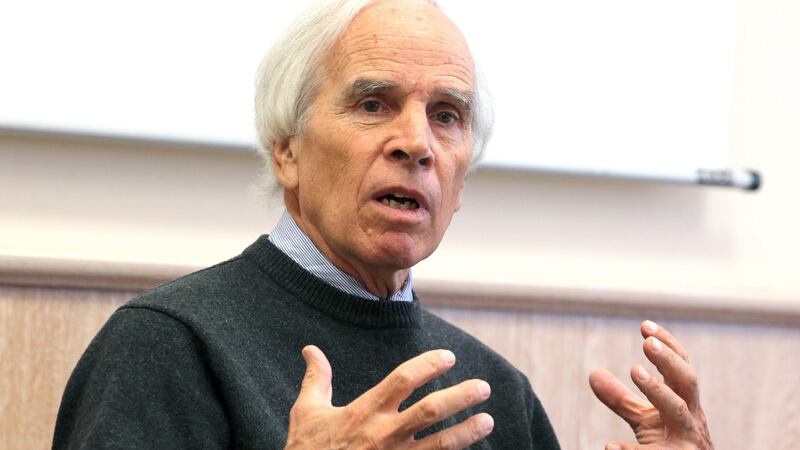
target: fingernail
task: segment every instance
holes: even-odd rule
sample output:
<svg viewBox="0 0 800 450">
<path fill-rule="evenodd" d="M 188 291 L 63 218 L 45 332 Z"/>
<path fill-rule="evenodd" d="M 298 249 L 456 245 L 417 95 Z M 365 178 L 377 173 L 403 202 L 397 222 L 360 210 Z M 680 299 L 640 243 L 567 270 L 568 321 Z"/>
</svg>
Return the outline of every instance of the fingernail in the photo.
<svg viewBox="0 0 800 450">
<path fill-rule="evenodd" d="M 440 354 L 442 359 L 447 366 L 452 366 L 455 362 L 455 356 L 451 351 L 447 350 L 443 350 Z"/>
<path fill-rule="evenodd" d="M 494 422 L 493 418 L 489 415 L 486 415 L 482 417 L 481 421 L 481 425 L 486 432 L 491 432 L 494 426 Z"/>
<path fill-rule="evenodd" d="M 652 347 L 653 351 L 657 353 L 661 351 L 663 349 L 663 345 L 661 341 L 654 337 L 652 337 Z"/>
<path fill-rule="evenodd" d="M 645 320 L 645 327 L 649 332 L 654 333 L 659 330 L 657 329 L 659 328 L 656 323 L 649 320 Z"/>
<path fill-rule="evenodd" d="M 476 383 L 476 388 L 481 398 L 488 398 L 491 392 L 491 388 L 490 388 L 489 384 L 484 381 L 478 381 L 480 382 Z"/>
<path fill-rule="evenodd" d="M 606 448 L 606 450 L 621 450 L 621 448 L 619 445 L 615 444 L 611 443 L 613 444 L 609 444 Z"/>
<path fill-rule="evenodd" d="M 648 371 L 643 367 L 639 365 L 637 376 L 638 375 L 639 379 L 644 382 L 648 381 L 650 379 L 650 375 Z"/>
</svg>

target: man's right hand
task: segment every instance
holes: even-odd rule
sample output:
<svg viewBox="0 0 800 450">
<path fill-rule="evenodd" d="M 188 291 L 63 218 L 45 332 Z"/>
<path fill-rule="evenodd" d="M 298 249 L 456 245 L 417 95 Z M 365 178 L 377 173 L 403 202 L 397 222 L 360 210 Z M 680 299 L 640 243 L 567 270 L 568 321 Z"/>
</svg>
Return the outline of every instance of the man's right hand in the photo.
<svg viewBox="0 0 800 450">
<path fill-rule="evenodd" d="M 424 353 L 401 364 L 377 385 L 344 407 L 332 407 L 332 371 L 329 362 L 320 349 L 314 346 L 306 346 L 302 351 L 307 367 L 298 398 L 291 409 L 286 450 L 308 449 L 463 449 L 488 435 L 492 431 L 494 423 L 492 417 L 485 413 L 477 414 L 460 423 L 419 440 L 414 439 L 414 434 L 463 410 L 481 403 L 490 396 L 490 387 L 485 381 L 469 380 L 431 394 L 399 413 L 398 407 L 414 390 L 450 369 L 455 363 L 455 356 L 448 350 L 435 350 Z"/>
</svg>

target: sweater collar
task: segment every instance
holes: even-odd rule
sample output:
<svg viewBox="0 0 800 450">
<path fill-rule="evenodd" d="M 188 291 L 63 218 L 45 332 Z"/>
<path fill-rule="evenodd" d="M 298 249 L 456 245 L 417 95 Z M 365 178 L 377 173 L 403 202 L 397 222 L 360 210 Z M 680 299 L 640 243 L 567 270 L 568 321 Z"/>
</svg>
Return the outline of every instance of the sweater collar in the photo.
<svg viewBox="0 0 800 450">
<path fill-rule="evenodd" d="M 419 326 L 422 309 L 415 294 L 412 302 L 396 301 L 366 301 L 362 298 L 346 293 L 330 285 L 309 273 L 269 241 L 268 235 L 263 235 L 243 252 L 244 256 L 252 259 L 264 273 L 299 300 L 320 311 L 339 320 L 358 326 L 372 328 L 415 328 Z"/>
<path fill-rule="evenodd" d="M 317 247 L 313 242 L 300 228 L 294 220 L 289 212 L 285 210 L 280 220 L 269 236 L 269 241 L 304 269 L 334 287 L 345 292 L 365 299 L 378 301 L 380 298 L 368 291 L 362 283 L 352 276 L 344 272 L 334 265 Z M 386 300 L 399 301 L 413 301 L 412 284 L 413 284 L 411 270 L 408 270 L 408 277 L 399 290 L 390 295 Z"/>
</svg>

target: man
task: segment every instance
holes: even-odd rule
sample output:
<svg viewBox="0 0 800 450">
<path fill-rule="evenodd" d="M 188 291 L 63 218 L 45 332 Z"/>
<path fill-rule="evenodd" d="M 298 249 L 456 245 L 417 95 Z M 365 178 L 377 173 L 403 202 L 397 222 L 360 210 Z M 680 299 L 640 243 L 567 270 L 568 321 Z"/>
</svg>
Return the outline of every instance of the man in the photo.
<svg viewBox="0 0 800 450">
<path fill-rule="evenodd" d="M 83 355 L 66 389 L 54 437 L 54 447 L 359 449 L 432 448 L 559 448 L 551 426 L 526 377 L 481 343 L 422 309 L 412 292 L 410 267 L 434 252 L 460 202 L 465 175 L 481 154 L 491 121 L 483 105 L 471 55 L 458 29 L 431 3 L 420 0 L 347 0 L 323 2 L 296 23 L 262 64 L 257 101 L 259 134 L 288 210 L 271 235 L 260 239 L 238 257 L 145 293 L 116 312 Z M 637 400 L 606 372 L 594 373 L 591 383 L 599 397 L 633 426 L 647 448 L 710 448 L 695 385 L 678 343 L 665 331 L 650 323 L 643 325 L 646 353 L 664 375 L 667 385 L 637 367 L 635 381 L 655 406 Z"/>
</svg>

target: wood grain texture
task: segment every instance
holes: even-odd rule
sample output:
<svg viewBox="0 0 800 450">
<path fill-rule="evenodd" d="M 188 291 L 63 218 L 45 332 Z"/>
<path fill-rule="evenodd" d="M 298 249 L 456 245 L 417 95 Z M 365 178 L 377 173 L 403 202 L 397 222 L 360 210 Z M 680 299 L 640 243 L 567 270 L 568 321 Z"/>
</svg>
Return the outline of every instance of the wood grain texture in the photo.
<svg viewBox="0 0 800 450">
<path fill-rule="evenodd" d="M 631 438 L 632 434 L 624 423 L 593 398 L 587 379 L 592 368 L 607 367 L 633 389 L 627 373 L 633 364 L 646 361 L 641 351 L 642 340 L 638 332 L 640 318 L 603 316 L 598 317 L 579 313 L 560 314 L 451 307 L 435 307 L 436 313 L 484 341 L 527 374 L 546 408 L 565 450 L 601 449 L 607 440 Z M 658 321 L 676 335 L 687 348 L 700 379 L 703 399 L 717 450 L 800 449 L 800 328 L 788 326 L 740 324 L 725 322 L 681 320 L 672 318 L 647 317 Z M 49 449 L 55 417 L 65 383 L 82 352 L 113 310 L 135 293 L 125 291 L 91 290 L 0 286 L 0 449 Z"/>
<path fill-rule="evenodd" d="M 12 450 L 43 449 L 50 447 L 55 419 L 65 384 L 82 352 L 112 312 L 133 294 L 125 292 L 114 292 L 59 289 L 37 289 L 6 287 L 0 286 L 0 381 L 0 448 Z"/>
</svg>

